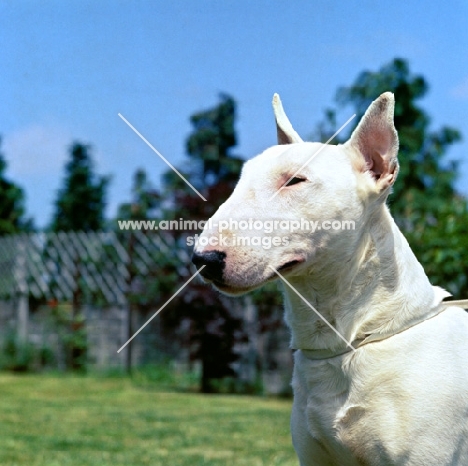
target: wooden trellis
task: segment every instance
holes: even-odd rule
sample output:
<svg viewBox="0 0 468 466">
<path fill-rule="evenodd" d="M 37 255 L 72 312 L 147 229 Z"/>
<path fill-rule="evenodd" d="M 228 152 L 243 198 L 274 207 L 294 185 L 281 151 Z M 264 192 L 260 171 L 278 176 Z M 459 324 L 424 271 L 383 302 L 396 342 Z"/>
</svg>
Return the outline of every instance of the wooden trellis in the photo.
<svg viewBox="0 0 468 466">
<path fill-rule="evenodd" d="M 190 273 L 187 266 L 190 262 L 189 252 L 180 246 L 171 236 L 153 233 L 149 234 L 137 231 L 132 233 L 132 248 L 128 250 L 128 235 L 119 237 L 113 232 L 71 232 L 26 234 L 0 238 L 0 299 L 8 299 L 16 295 L 31 295 L 37 298 L 56 299 L 63 301 L 71 301 L 77 289 L 85 289 L 89 296 L 99 296 L 101 302 L 108 304 L 125 305 L 129 282 L 130 266 L 134 275 L 146 275 L 150 269 L 157 269 L 157 261 L 161 254 L 171 258 L 180 264 L 177 268 L 182 277 Z"/>
</svg>

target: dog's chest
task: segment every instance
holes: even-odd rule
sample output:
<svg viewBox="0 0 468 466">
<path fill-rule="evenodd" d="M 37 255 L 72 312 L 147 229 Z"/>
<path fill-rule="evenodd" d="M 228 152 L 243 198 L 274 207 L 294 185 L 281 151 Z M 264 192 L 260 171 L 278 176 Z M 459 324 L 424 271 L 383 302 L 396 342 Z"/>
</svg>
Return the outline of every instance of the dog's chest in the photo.
<svg viewBox="0 0 468 466">
<path fill-rule="evenodd" d="M 296 408 L 304 418 L 308 432 L 314 438 L 328 445 L 324 445 L 325 449 L 336 450 L 338 442 L 336 424 L 345 409 L 349 395 L 349 381 L 339 365 L 332 361 L 328 362 L 311 362 L 302 354 L 296 354 L 293 384 Z"/>
<path fill-rule="evenodd" d="M 295 354 L 295 364 L 293 381 L 294 397 L 294 402 L 292 418 L 293 439 L 308 439 L 305 445 L 295 444 L 296 450 L 302 452 L 301 465 L 306 466 L 312 465 L 335 466 L 362 466 L 350 448 L 348 444 L 341 436 L 344 421 L 349 417 L 349 407 L 354 414 L 356 407 L 350 407 L 350 381 L 337 359 L 326 361 L 310 361 L 300 351 Z"/>
</svg>

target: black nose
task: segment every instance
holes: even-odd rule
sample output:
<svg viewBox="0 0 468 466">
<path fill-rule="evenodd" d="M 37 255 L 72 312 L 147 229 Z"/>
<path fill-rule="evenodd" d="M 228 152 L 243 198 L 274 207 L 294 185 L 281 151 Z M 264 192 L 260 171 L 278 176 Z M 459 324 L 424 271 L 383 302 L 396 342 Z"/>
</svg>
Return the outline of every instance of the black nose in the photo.
<svg viewBox="0 0 468 466">
<path fill-rule="evenodd" d="M 225 265 L 225 261 L 224 260 L 226 256 L 225 252 L 215 251 L 210 251 L 199 254 L 194 252 L 192 256 L 192 261 L 198 269 L 199 268 L 204 265 L 205 267 L 201 270 L 200 274 L 207 279 L 222 282 L 223 280 L 222 276 Z"/>
</svg>

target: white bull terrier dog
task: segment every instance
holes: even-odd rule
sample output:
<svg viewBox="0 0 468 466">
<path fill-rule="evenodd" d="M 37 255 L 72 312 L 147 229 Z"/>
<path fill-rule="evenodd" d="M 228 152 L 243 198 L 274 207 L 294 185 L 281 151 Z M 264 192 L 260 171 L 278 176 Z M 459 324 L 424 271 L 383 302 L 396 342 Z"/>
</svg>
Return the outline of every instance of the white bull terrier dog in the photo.
<svg viewBox="0 0 468 466">
<path fill-rule="evenodd" d="M 233 194 L 219 209 L 205 228 L 194 251 L 193 263 L 204 267 L 200 274 L 217 289 L 228 295 L 241 295 L 281 276 L 284 292 L 286 321 L 291 330 L 291 347 L 296 349 L 293 382 L 294 398 L 291 422 L 293 443 L 302 466 L 419 466 L 468 465 L 468 315 L 462 308 L 467 302 L 441 302 L 449 293 L 432 285 L 391 216 L 385 202 L 398 173 L 398 136 L 393 123 L 394 96 L 387 92 L 372 103 L 347 143 L 335 146 L 302 141 L 289 122 L 277 94 L 273 99 L 279 143 L 246 163 Z M 330 225 L 354 225 L 354 228 L 330 228 Z M 270 226 L 260 231 L 258 223 L 262 221 Z M 295 228 L 284 229 L 286 223 Z"/>
</svg>

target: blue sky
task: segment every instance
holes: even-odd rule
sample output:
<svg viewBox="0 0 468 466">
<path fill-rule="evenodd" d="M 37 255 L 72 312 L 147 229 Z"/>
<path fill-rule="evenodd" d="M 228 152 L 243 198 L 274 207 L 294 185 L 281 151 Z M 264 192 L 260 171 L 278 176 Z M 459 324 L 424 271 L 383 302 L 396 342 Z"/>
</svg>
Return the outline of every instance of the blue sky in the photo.
<svg viewBox="0 0 468 466">
<path fill-rule="evenodd" d="M 166 166 L 116 115 L 120 112 L 166 157 L 177 166 L 183 163 L 185 140 L 190 131 L 189 114 L 214 105 L 220 92 L 230 93 L 238 102 L 237 126 L 239 145 L 234 152 L 248 158 L 276 142 L 270 102 L 274 92 L 279 92 L 293 125 L 302 136 L 307 137 L 321 118 L 324 109 L 332 104 L 338 86 L 351 84 L 362 70 L 376 70 L 396 57 L 408 58 L 412 72 L 424 75 L 430 84 L 430 92 L 421 103 L 431 115 L 434 129 L 443 124 L 461 129 L 465 140 L 451 149 L 449 156 L 461 160 L 462 176 L 458 183 L 459 189 L 468 195 L 468 2 L 408 1 L 403 2 L 361 1 L 336 2 L 329 0 L 287 2 L 274 0 L 172 1 L 0 0 L 0 133 L 3 139 L 2 150 L 9 163 L 8 175 L 26 190 L 28 212 L 41 228 L 50 220 L 53 200 L 62 180 L 68 145 L 75 140 L 92 144 L 98 173 L 112 175 L 107 215 L 115 215 L 117 204 L 129 200 L 132 175 L 137 168 L 145 168 L 156 186 Z M 349 116 L 345 111 L 342 116 L 344 122 Z"/>
</svg>

